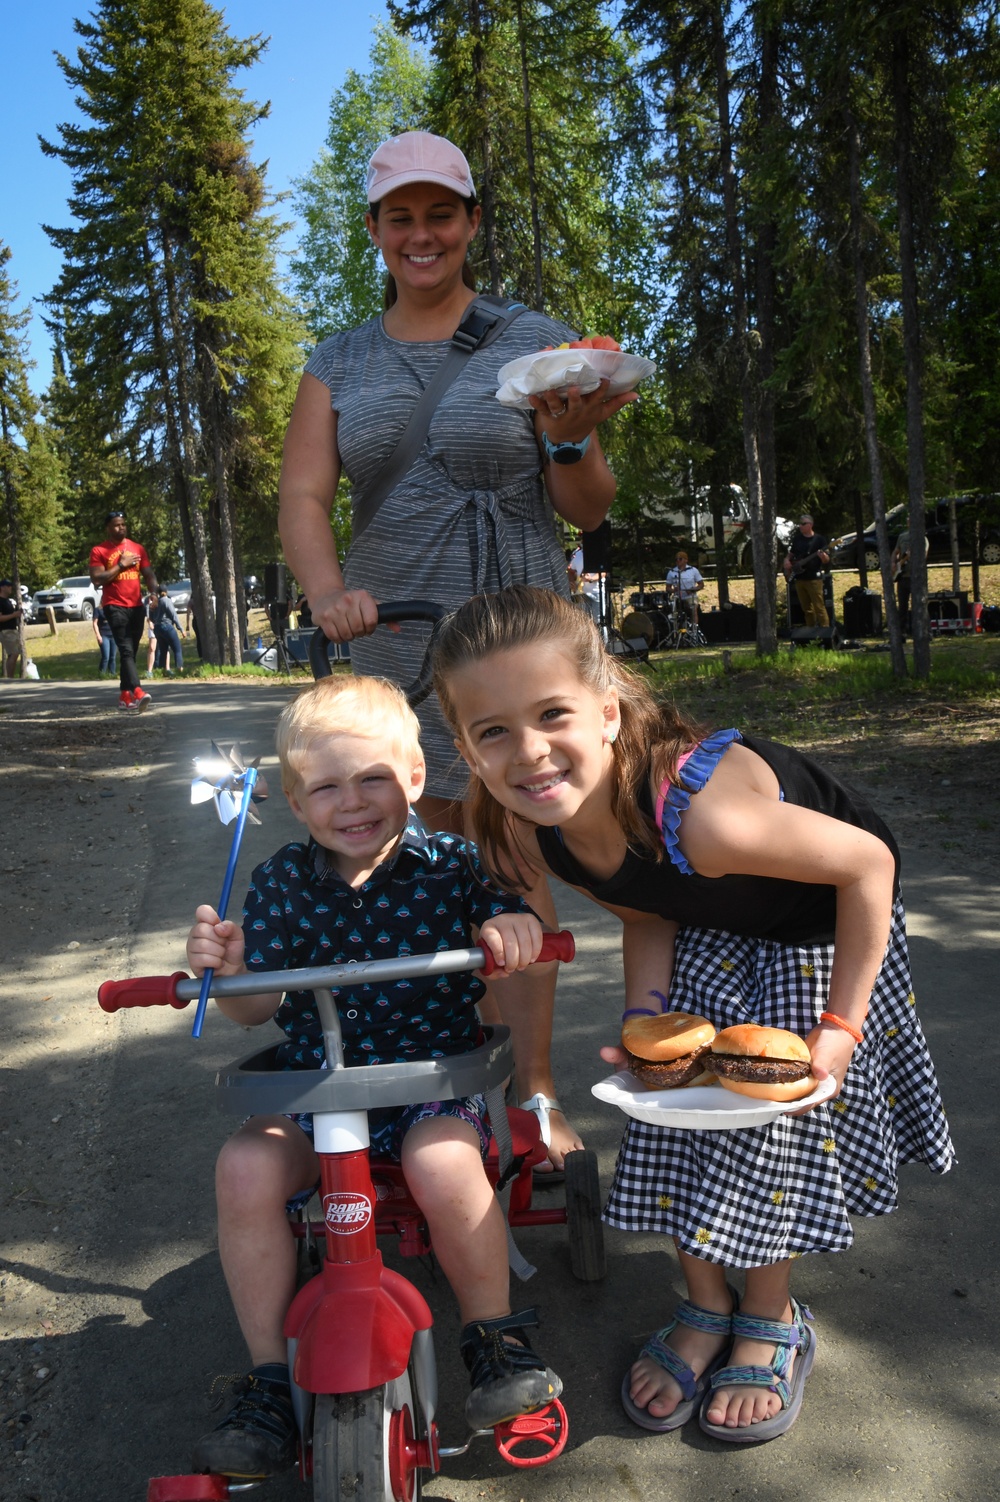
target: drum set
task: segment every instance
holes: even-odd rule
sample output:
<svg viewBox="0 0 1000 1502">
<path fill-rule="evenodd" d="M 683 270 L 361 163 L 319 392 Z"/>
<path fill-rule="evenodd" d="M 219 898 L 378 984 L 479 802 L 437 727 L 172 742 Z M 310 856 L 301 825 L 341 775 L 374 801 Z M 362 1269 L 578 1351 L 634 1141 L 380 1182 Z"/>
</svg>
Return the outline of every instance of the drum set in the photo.
<svg viewBox="0 0 1000 1502">
<path fill-rule="evenodd" d="M 629 612 L 625 615 L 620 628 L 622 635 L 627 638 L 643 637 L 651 650 L 668 650 L 707 646 L 707 640 L 698 623 L 698 610 L 696 597 L 685 601 L 674 587 L 661 590 L 639 591 L 629 596 Z"/>
</svg>

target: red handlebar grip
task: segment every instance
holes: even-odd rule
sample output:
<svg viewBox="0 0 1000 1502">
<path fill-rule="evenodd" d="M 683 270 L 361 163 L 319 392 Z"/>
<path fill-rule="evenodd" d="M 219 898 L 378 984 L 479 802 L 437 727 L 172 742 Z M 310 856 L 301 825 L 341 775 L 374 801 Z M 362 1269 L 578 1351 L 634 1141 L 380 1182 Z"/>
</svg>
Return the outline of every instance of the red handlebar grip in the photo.
<svg viewBox="0 0 1000 1502">
<path fill-rule="evenodd" d="M 554 960 L 571 961 L 575 954 L 575 943 L 572 933 L 566 929 L 557 933 L 544 935 L 541 948 L 537 959 L 534 963 L 542 963 Z M 480 973 L 487 977 L 494 973 L 498 968 L 491 951 L 481 944 L 485 958 Z"/>
<path fill-rule="evenodd" d="M 190 1003 L 186 1000 L 178 1000 L 176 993 L 177 983 L 191 979 L 186 972 L 181 971 L 168 976 L 134 978 L 120 981 L 106 981 L 99 987 L 98 1000 L 102 1009 L 110 1013 L 124 1008 L 169 1005 L 181 1010 Z"/>
<path fill-rule="evenodd" d="M 554 934 L 546 934 L 543 938 L 542 946 L 537 963 L 555 959 L 565 962 L 572 961 L 575 955 L 575 943 L 572 933 L 567 929 Z"/>
</svg>

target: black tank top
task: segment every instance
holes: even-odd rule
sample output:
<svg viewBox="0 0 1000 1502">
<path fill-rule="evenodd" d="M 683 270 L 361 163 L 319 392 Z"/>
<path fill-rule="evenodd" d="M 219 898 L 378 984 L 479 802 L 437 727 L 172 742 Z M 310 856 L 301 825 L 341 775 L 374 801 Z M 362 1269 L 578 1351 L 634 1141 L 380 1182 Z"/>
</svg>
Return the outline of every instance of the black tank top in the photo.
<svg viewBox="0 0 1000 1502">
<path fill-rule="evenodd" d="M 836 917 L 836 888 L 831 885 L 736 874 L 713 878 L 681 872 L 666 855 L 660 863 L 629 849 L 620 870 L 607 880 L 595 880 L 568 851 L 557 828 L 536 827 L 536 835 L 543 858 L 555 876 L 609 904 L 657 914 L 685 925 L 725 930 L 744 936 L 800 945 L 833 942 Z M 888 846 L 895 858 L 895 886 L 898 890 L 899 852 L 890 831 L 866 801 L 808 757 L 787 746 L 743 735 L 741 741 L 774 771 L 787 803 L 814 810 L 872 833 Z M 644 785 L 642 803 L 645 813 L 654 816 L 648 787 Z"/>
</svg>

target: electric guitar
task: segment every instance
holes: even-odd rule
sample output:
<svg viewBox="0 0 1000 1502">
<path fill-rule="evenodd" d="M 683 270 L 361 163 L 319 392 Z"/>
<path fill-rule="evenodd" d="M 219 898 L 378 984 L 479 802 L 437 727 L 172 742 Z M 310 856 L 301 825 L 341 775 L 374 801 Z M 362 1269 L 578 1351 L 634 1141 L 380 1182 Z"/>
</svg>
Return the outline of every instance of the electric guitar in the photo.
<svg viewBox="0 0 1000 1502">
<path fill-rule="evenodd" d="M 792 562 L 786 573 L 788 579 L 793 580 L 801 576 L 807 567 L 818 561 L 820 562 L 820 571 L 824 571 L 829 567 L 829 563 L 824 563 L 816 557 L 819 553 L 826 552 L 826 548 L 818 548 L 800 559 Z"/>
</svg>

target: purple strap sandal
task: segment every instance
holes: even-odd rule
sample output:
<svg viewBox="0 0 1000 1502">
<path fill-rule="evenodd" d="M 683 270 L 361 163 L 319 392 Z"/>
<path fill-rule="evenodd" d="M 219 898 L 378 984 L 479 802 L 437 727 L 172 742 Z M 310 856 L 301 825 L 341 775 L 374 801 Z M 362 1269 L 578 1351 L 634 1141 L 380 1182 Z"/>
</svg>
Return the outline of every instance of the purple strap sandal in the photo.
<svg viewBox="0 0 1000 1502">
<path fill-rule="evenodd" d="M 651 1432 L 664 1433 L 679 1428 L 691 1418 L 708 1390 L 712 1375 L 728 1357 L 732 1345 L 729 1341 L 699 1377 L 665 1341 L 680 1323 L 708 1334 L 731 1335 L 733 1317 L 739 1306 L 739 1295 L 730 1287 L 733 1304 L 733 1315 L 723 1315 L 701 1308 L 684 1299 L 677 1307 L 673 1320 L 646 1341 L 638 1355 L 648 1357 L 666 1370 L 680 1386 L 683 1398 L 668 1416 L 657 1417 L 635 1403 L 630 1394 L 630 1369 L 625 1373 L 621 1388 L 621 1400 L 625 1412 L 634 1424 Z"/>
<path fill-rule="evenodd" d="M 710 1386 L 713 1391 L 722 1387 L 751 1387 L 764 1388 L 778 1396 L 782 1406 L 781 1411 L 771 1418 L 747 1425 L 732 1427 L 710 1423 L 706 1416 L 711 1399 L 711 1392 L 704 1399 L 699 1416 L 700 1428 L 722 1442 L 739 1444 L 762 1443 L 787 1433 L 797 1420 L 802 1404 L 805 1383 L 813 1364 L 816 1347 L 816 1334 L 807 1323 L 813 1321 L 811 1312 L 792 1298 L 793 1319 L 791 1323 L 769 1320 L 734 1311 L 731 1323 L 734 1340 L 741 1337 L 774 1343 L 777 1347 L 771 1366 L 731 1366 L 718 1368 L 711 1377 Z"/>
</svg>

